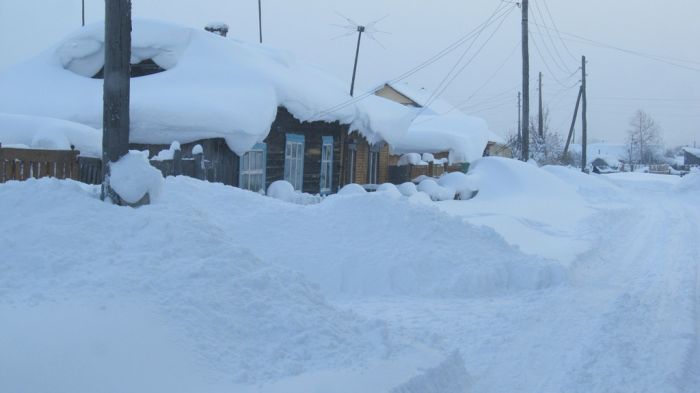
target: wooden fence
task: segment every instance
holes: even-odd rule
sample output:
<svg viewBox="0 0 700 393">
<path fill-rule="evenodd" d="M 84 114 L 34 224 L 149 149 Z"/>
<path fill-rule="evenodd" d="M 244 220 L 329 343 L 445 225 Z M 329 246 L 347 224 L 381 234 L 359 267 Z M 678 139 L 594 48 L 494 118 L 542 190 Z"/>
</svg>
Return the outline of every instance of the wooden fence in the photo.
<svg viewBox="0 0 700 393">
<path fill-rule="evenodd" d="M 43 150 L 4 148 L 0 144 L 0 184 L 12 180 L 26 180 L 30 178 L 53 177 L 61 179 L 71 179 L 78 180 L 80 176 L 80 168 L 78 162 L 79 151 L 75 150 Z"/>
</svg>

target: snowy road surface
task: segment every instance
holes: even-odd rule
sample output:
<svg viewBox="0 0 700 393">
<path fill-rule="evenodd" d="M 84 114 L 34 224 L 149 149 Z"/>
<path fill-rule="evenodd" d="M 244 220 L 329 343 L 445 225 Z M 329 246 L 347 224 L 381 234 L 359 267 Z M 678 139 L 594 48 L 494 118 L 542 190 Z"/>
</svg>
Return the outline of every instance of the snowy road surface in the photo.
<svg viewBox="0 0 700 393">
<path fill-rule="evenodd" d="M 474 169 L 481 191 L 474 200 L 433 202 L 379 193 L 329 197 L 318 205 L 300 206 L 234 188 L 181 177 L 166 179 L 161 201 L 140 209 L 119 208 L 99 201 L 97 187 L 50 179 L 0 184 L 0 392 L 120 392 L 130 391 L 279 393 L 296 392 L 350 393 L 361 392 L 422 393 L 501 392 L 654 392 L 700 392 L 700 174 L 683 178 L 640 174 L 589 176 L 561 167 L 539 168 L 511 160 L 485 159 Z"/>
<path fill-rule="evenodd" d="M 469 391 L 480 392 L 700 392 L 700 269 L 700 207 L 697 202 L 673 195 L 665 183 L 620 181 L 630 208 L 621 212 L 602 214 L 597 219 L 607 220 L 606 230 L 591 251 L 579 257 L 571 268 L 571 285 L 507 296 L 468 300 L 380 299 L 346 302 L 345 306 L 367 316 L 387 319 L 394 330 L 413 339 L 447 350 L 457 348 L 463 356 L 472 382 Z"/>
</svg>

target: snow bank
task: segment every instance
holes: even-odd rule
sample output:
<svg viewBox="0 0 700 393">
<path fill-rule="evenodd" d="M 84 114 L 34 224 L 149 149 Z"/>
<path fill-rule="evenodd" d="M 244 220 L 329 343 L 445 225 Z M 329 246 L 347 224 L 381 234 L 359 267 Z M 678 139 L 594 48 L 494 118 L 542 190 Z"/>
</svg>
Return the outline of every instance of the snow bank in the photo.
<svg viewBox="0 0 700 393">
<path fill-rule="evenodd" d="M 674 191 L 684 193 L 695 193 L 700 194 L 700 171 L 692 171 L 681 178 L 681 180 L 673 186 Z"/>
<path fill-rule="evenodd" d="M 84 156 L 101 158 L 102 148 L 102 131 L 80 124 L 63 120 L 45 117 L 0 113 L 0 142 L 5 147 L 16 147 L 51 150 L 70 150 L 72 145 Z M 0 95 L 4 89 L 0 89 Z"/>
<path fill-rule="evenodd" d="M 474 198 L 466 202 L 460 201 L 448 201 L 439 203 L 438 207 L 444 211 L 464 218 L 473 224 L 486 225 L 494 229 L 510 243 L 519 247 L 524 252 L 554 259 L 566 263 L 572 262 L 577 255 L 587 250 L 591 243 L 576 235 L 579 226 L 595 212 L 579 192 L 575 180 L 568 182 L 537 166 L 511 159 L 496 157 L 485 157 L 473 163 L 467 176 L 468 180 L 478 188 L 478 192 Z"/>
<path fill-rule="evenodd" d="M 384 193 L 389 196 L 393 198 L 399 198 L 403 195 L 401 191 L 397 188 L 397 186 L 391 183 L 383 183 L 377 188 L 376 192 Z"/>
<path fill-rule="evenodd" d="M 318 203 L 322 200 L 321 196 L 304 193 L 295 190 L 292 184 L 283 180 L 272 182 L 272 184 L 268 187 L 267 195 L 273 198 L 287 202 L 302 205 L 306 205 Z"/>
<path fill-rule="evenodd" d="M 285 107 L 300 121 L 338 121 L 360 131 L 372 142 L 382 139 L 391 143 L 403 136 L 411 122 L 411 112 L 400 105 L 377 97 L 371 97 L 358 103 L 350 101 L 346 84 L 317 67 L 301 62 L 288 53 L 260 45 L 225 38 L 205 31 L 152 20 L 135 19 L 133 23 L 132 44 L 132 63 L 150 59 L 166 71 L 157 74 L 131 79 L 131 141 L 137 143 L 169 143 L 175 140 L 185 143 L 204 138 L 223 137 L 231 149 L 240 155 L 265 138 L 280 106 Z M 102 80 L 91 79 L 103 67 L 104 51 L 104 27 L 101 22 L 84 27 L 33 59 L 9 68 L 0 74 L 0 111 L 54 117 L 97 127 L 102 126 Z"/>
<path fill-rule="evenodd" d="M 295 255 L 288 241 L 277 244 L 264 233 L 283 233 L 289 219 L 280 213 L 306 211 L 301 206 L 279 203 L 254 193 L 180 177 L 169 177 L 161 203 L 137 209 L 120 209 L 99 200 L 99 188 L 53 178 L 0 184 L 0 272 L 0 347 L 0 391 L 24 391 L 26 386 L 35 386 L 37 391 L 211 391 L 203 387 L 169 390 L 170 386 L 190 377 L 196 379 L 197 372 L 179 367 L 180 361 L 190 361 L 208 373 L 202 373 L 202 381 L 258 383 L 310 371 L 341 367 L 355 367 L 370 359 L 384 359 L 401 349 L 381 324 L 329 306 L 315 284 L 285 266 Z M 250 246 L 278 251 L 277 257 L 262 260 L 249 252 Z M 139 380 L 119 380 L 113 390 L 103 383 L 130 377 L 144 377 L 146 382 L 160 381 L 162 385 L 139 384 Z M 277 230 L 270 231 L 269 213 L 274 214 Z M 40 237 L 42 246 L 19 240 Z M 50 371 L 40 378 L 23 379 L 43 370 Z M 86 371 L 96 371 L 82 379 L 74 377 Z M 166 371 L 178 374 L 160 380 Z M 321 236 L 325 228 L 319 227 L 312 232 Z M 67 310 L 62 304 L 79 306 Z M 8 349 L 13 354 L 8 365 Z M 261 219 L 247 221 L 258 214 Z"/>
<path fill-rule="evenodd" d="M 415 184 L 411 182 L 405 182 L 398 186 L 397 187 L 400 192 L 405 196 L 409 197 L 417 193 L 418 192 L 417 188 Z"/>
<path fill-rule="evenodd" d="M 346 196 L 353 195 L 359 195 L 366 194 L 367 192 L 363 187 L 357 184 L 353 183 L 352 184 L 348 184 L 343 187 L 339 190 L 338 195 Z"/>
<path fill-rule="evenodd" d="M 142 200 L 148 194 L 151 202 L 155 202 L 159 198 L 163 182 L 163 178 L 161 172 L 150 164 L 147 151 L 142 152 L 138 151 L 131 151 L 115 163 L 110 163 L 110 185 L 115 192 L 125 201 L 130 204 L 134 204 Z"/>
</svg>

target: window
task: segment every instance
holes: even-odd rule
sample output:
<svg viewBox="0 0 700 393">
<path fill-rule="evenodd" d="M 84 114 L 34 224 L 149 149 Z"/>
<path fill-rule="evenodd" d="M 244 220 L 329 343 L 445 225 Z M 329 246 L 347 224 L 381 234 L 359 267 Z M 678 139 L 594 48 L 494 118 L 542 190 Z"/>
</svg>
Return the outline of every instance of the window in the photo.
<svg viewBox="0 0 700 393">
<path fill-rule="evenodd" d="M 262 143 L 254 145 L 253 149 L 244 154 L 240 159 L 239 176 L 239 187 L 245 189 L 257 192 L 265 190 L 266 182 L 266 145 Z"/>
<path fill-rule="evenodd" d="M 285 180 L 292 184 L 295 190 L 302 191 L 303 183 L 304 146 L 305 140 L 303 135 L 295 134 L 286 134 L 285 160 L 284 169 L 284 180 Z"/>
<path fill-rule="evenodd" d="M 355 183 L 355 173 L 357 150 L 357 146 L 354 142 L 348 145 L 348 150 L 346 172 L 347 177 L 346 180 L 346 184 Z"/>
<path fill-rule="evenodd" d="M 334 145 L 332 136 L 322 136 L 321 157 L 321 164 L 320 187 L 320 193 L 323 195 L 329 194 L 332 189 L 333 165 L 333 151 Z"/>
<path fill-rule="evenodd" d="M 368 168 L 368 177 L 367 175 L 368 184 L 378 184 L 378 173 L 379 157 L 379 153 L 381 148 L 379 144 L 376 144 L 371 146 L 369 153 Z"/>
</svg>

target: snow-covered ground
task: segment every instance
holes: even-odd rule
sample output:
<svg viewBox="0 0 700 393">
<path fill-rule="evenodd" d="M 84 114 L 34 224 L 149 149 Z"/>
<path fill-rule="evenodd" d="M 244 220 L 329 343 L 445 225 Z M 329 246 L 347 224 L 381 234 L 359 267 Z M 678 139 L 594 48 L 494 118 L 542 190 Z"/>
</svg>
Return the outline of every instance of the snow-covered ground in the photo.
<svg viewBox="0 0 700 393">
<path fill-rule="evenodd" d="M 294 204 L 229 187 L 181 177 L 167 179 L 155 204 L 137 209 L 115 207 L 99 201 L 99 189 L 74 182 L 46 179 L 0 184 L 0 392 L 92 392 L 96 391 L 241 392 L 695 392 L 700 391 L 700 270 L 700 175 L 694 173 L 683 178 L 645 174 L 585 175 L 563 167 L 536 167 L 506 159 L 488 158 L 475 163 L 469 178 L 480 190 L 473 200 L 436 202 L 384 192 L 332 196 L 313 206 Z"/>
</svg>

